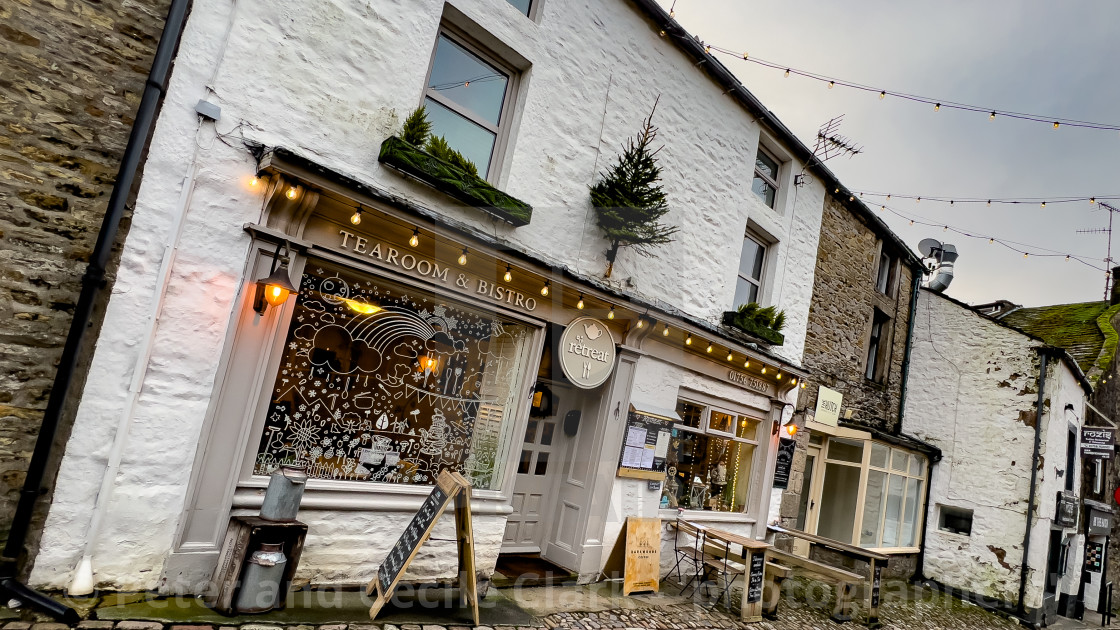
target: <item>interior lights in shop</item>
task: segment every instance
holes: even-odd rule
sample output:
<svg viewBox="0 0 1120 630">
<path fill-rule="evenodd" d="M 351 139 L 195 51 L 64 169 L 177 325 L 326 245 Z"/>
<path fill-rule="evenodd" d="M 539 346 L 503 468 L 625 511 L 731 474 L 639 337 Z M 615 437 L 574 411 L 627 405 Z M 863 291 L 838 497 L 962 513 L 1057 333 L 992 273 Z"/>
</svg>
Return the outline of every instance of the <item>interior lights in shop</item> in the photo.
<svg viewBox="0 0 1120 630">
<path fill-rule="evenodd" d="M 550 281 L 546 279 L 543 284 L 540 292 L 542 296 L 548 296 L 550 291 Z"/>
<path fill-rule="evenodd" d="M 576 305 L 576 308 L 580 310 L 584 309 L 585 305 L 584 298 L 582 293 L 580 293 L 579 298 Z"/>
<path fill-rule="evenodd" d="M 414 227 L 413 233 L 409 240 L 409 246 L 416 248 L 419 244 L 419 230 Z"/>
<path fill-rule="evenodd" d="M 503 276 L 503 280 L 508 283 L 512 281 L 512 272 L 511 265 L 507 263 L 505 272 Z"/>
<path fill-rule="evenodd" d="M 464 247 L 457 261 L 459 265 L 467 265 L 467 258 L 468 248 Z"/>
<path fill-rule="evenodd" d="M 350 218 L 350 222 L 354 225 L 360 225 L 362 218 L 362 210 L 359 206 Z"/>
</svg>

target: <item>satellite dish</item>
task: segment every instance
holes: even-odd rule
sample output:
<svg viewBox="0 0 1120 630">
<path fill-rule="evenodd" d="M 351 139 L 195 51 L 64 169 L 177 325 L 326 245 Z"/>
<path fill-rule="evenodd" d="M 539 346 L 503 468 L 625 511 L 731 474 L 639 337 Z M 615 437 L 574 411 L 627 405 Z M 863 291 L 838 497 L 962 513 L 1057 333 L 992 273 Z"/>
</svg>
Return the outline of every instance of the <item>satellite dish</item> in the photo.
<svg viewBox="0 0 1120 630">
<path fill-rule="evenodd" d="M 934 250 L 942 250 L 942 243 L 935 239 L 927 238 L 920 241 L 918 245 L 918 248 L 922 255 L 926 258 L 932 257 Z"/>
</svg>

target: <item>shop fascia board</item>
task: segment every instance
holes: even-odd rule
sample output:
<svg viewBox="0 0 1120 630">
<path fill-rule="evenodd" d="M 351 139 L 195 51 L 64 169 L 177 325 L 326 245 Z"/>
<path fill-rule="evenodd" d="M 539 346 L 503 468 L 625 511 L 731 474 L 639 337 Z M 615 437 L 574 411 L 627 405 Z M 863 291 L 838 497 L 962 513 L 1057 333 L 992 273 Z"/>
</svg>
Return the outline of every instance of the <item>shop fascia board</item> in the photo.
<svg viewBox="0 0 1120 630">
<path fill-rule="evenodd" d="M 864 440 L 869 440 L 873 437 L 870 432 L 866 431 L 830 425 L 810 420 L 807 424 L 806 428 L 811 432 L 825 434 L 833 437 Z"/>
<path fill-rule="evenodd" d="M 527 253 L 476 228 L 409 199 L 326 167 L 288 149 L 278 147 L 264 150 L 257 169 L 258 176 L 267 176 L 274 182 L 278 176 L 287 185 L 296 186 L 300 193 L 295 203 L 283 198 L 283 188 L 270 183 L 266 211 L 267 225 L 247 225 L 246 230 L 262 238 L 289 240 L 292 244 L 301 243 L 304 249 L 315 249 L 315 245 L 298 238 L 307 219 L 314 211 L 313 205 L 300 203 L 305 195 L 315 194 L 341 203 L 389 214 L 424 227 L 443 237 L 463 242 L 477 254 L 517 264 L 532 273 L 551 279 L 559 276 L 573 289 L 583 292 L 587 298 L 605 302 L 647 318 L 651 325 L 666 323 L 684 333 L 715 341 L 750 360 L 765 363 L 802 382 L 810 376 L 808 372 L 780 357 L 747 345 L 723 331 L 716 325 L 685 313 L 661 302 L 651 302 L 640 296 L 619 290 L 599 280 L 571 270 L 566 264 L 537 253 Z M 296 215 L 274 220 L 272 208 Z M 784 393 L 790 389 L 778 382 L 779 392 Z"/>
</svg>

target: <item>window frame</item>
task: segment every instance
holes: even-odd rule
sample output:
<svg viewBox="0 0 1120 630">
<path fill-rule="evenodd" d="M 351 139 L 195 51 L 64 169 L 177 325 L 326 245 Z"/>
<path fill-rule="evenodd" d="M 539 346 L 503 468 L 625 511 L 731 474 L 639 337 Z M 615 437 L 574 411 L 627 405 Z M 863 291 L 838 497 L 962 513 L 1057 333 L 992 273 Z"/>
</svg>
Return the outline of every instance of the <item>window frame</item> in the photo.
<svg viewBox="0 0 1120 630">
<path fill-rule="evenodd" d="M 889 362 L 891 334 L 890 326 L 892 318 L 886 313 L 875 307 L 873 313 L 869 333 L 863 373 L 865 379 L 878 384 L 885 384 L 888 376 L 887 366 Z"/>
<path fill-rule="evenodd" d="M 736 520 L 743 519 L 754 522 L 749 513 L 753 502 L 758 498 L 755 494 L 759 467 L 758 457 L 767 450 L 767 443 L 761 435 L 765 422 L 762 414 L 745 409 L 737 409 L 732 406 L 706 400 L 683 390 L 678 393 L 676 404 L 685 403 L 702 408 L 698 428 L 679 422 L 672 425 L 672 429 L 750 445 L 754 447 L 750 460 L 750 467 L 747 480 L 748 488 L 742 511 L 705 510 L 692 508 L 682 508 L 687 518 L 699 520 Z M 737 437 L 732 433 L 710 429 L 710 420 L 712 411 L 730 415 L 736 419 L 744 418 L 755 422 L 754 438 Z M 671 508 L 674 514 L 681 508 Z M 671 511 L 664 508 L 665 513 Z"/>
<path fill-rule="evenodd" d="M 445 21 L 439 25 L 431 51 L 418 106 L 424 106 L 428 97 L 456 114 L 494 134 L 495 138 L 489 165 L 477 165 L 481 179 L 496 185 L 501 175 L 501 166 L 504 162 L 507 144 L 515 108 L 522 71 L 493 52 L 455 26 Z M 501 105 L 498 124 L 494 125 L 477 113 L 456 103 L 429 86 L 441 37 L 447 39 L 484 63 L 493 67 L 507 76 L 507 82 Z M 531 7 L 539 1 L 533 0 Z"/>
<path fill-rule="evenodd" d="M 779 194 L 782 189 L 779 182 L 784 163 L 784 161 L 778 158 L 775 153 L 765 147 L 760 140 L 757 148 L 755 157 L 754 172 L 751 189 L 752 193 L 763 205 L 772 209 L 777 209 L 779 198 Z M 754 179 L 761 179 L 773 188 L 773 203 L 767 203 L 765 199 L 754 192 Z M 758 170 L 757 163 L 759 154 L 764 155 L 775 163 L 777 172 L 773 178 Z"/>
<path fill-rule="evenodd" d="M 852 539 L 844 542 L 865 549 L 887 554 L 915 553 L 920 551 L 925 523 L 926 491 L 929 480 L 929 458 L 925 454 L 885 442 L 866 438 L 855 438 L 824 434 L 821 445 L 821 482 L 814 482 L 814 494 L 810 498 L 819 504 L 823 498 L 824 477 L 828 463 L 860 469 L 859 484 L 856 493 L 856 506 L 852 530 Z M 877 531 L 878 543 L 881 544 L 886 513 L 885 504 L 890 475 L 896 475 L 908 479 L 918 479 L 916 519 L 913 525 L 915 546 L 882 547 L 864 546 L 859 542 L 862 537 L 864 513 L 867 496 L 867 485 L 872 471 L 887 473 L 887 480 L 880 506 L 879 523 Z M 863 442 L 863 451 L 861 461 L 857 462 L 831 458 L 829 454 L 831 442 L 836 439 Z M 911 475 L 909 471 L 895 471 L 891 467 L 895 451 L 905 452 L 910 457 L 921 457 L 921 468 L 919 476 Z M 875 444 L 888 448 L 888 457 L 885 467 L 871 465 L 871 454 Z M 819 531 L 820 508 L 818 506 L 813 526 L 813 534 Z M 901 502 L 900 517 L 906 502 L 905 483 Z M 903 525 L 904 520 L 900 519 L 899 526 Z"/>
<path fill-rule="evenodd" d="M 755 286 L 756 290 L 756 303 L 762 304 L 765 279 L 768 271 L 768 259 L 772 244 L 766 239 L 752 230 L 748 229 L 744 232 L 743 240 L 752 240 L 760 248 L 762 261 L 758 279 L 753 279 L 742 275 L 742 257 L 740 257 L 736 272 L 736 278 L 733 296 L 732 310 L 736 309 L 742 305 L 734 303 L 736 300 L 735 296 L 738 292 L 739 281 L 744 281 Z"/>
</svg>

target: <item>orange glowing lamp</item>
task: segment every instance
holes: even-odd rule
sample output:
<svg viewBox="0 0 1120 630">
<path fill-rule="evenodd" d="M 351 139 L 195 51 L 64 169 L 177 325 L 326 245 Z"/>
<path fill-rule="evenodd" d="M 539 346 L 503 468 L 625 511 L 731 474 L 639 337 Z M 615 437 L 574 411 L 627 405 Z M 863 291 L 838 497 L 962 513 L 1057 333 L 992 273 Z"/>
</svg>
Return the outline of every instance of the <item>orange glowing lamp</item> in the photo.
<svg viewBox="0 0 1120 630">
<path fill-rule="evenodd" d="M 280 251 L 281 247 L 287 248 L 286 243 L 278 246 L 273 258 L 270 270 L 270 275 L 256 281 L 256 294 L 254 302 L 254 309 L 258 314 L 263 315 L 269 306 L 281 306 L 292 293 L 298 293 L 298 289 L 291 282 L 287 269 L 286 256 L 278 269 L 276 265 L 280 257 Z"/>
<path fill-rule="evenodd" d="M 789 438 L 794 438 L 798 430 L 798 425 L 791 423 L 784 426 L 784 428 L 787 433 Z"/>
</svg>

